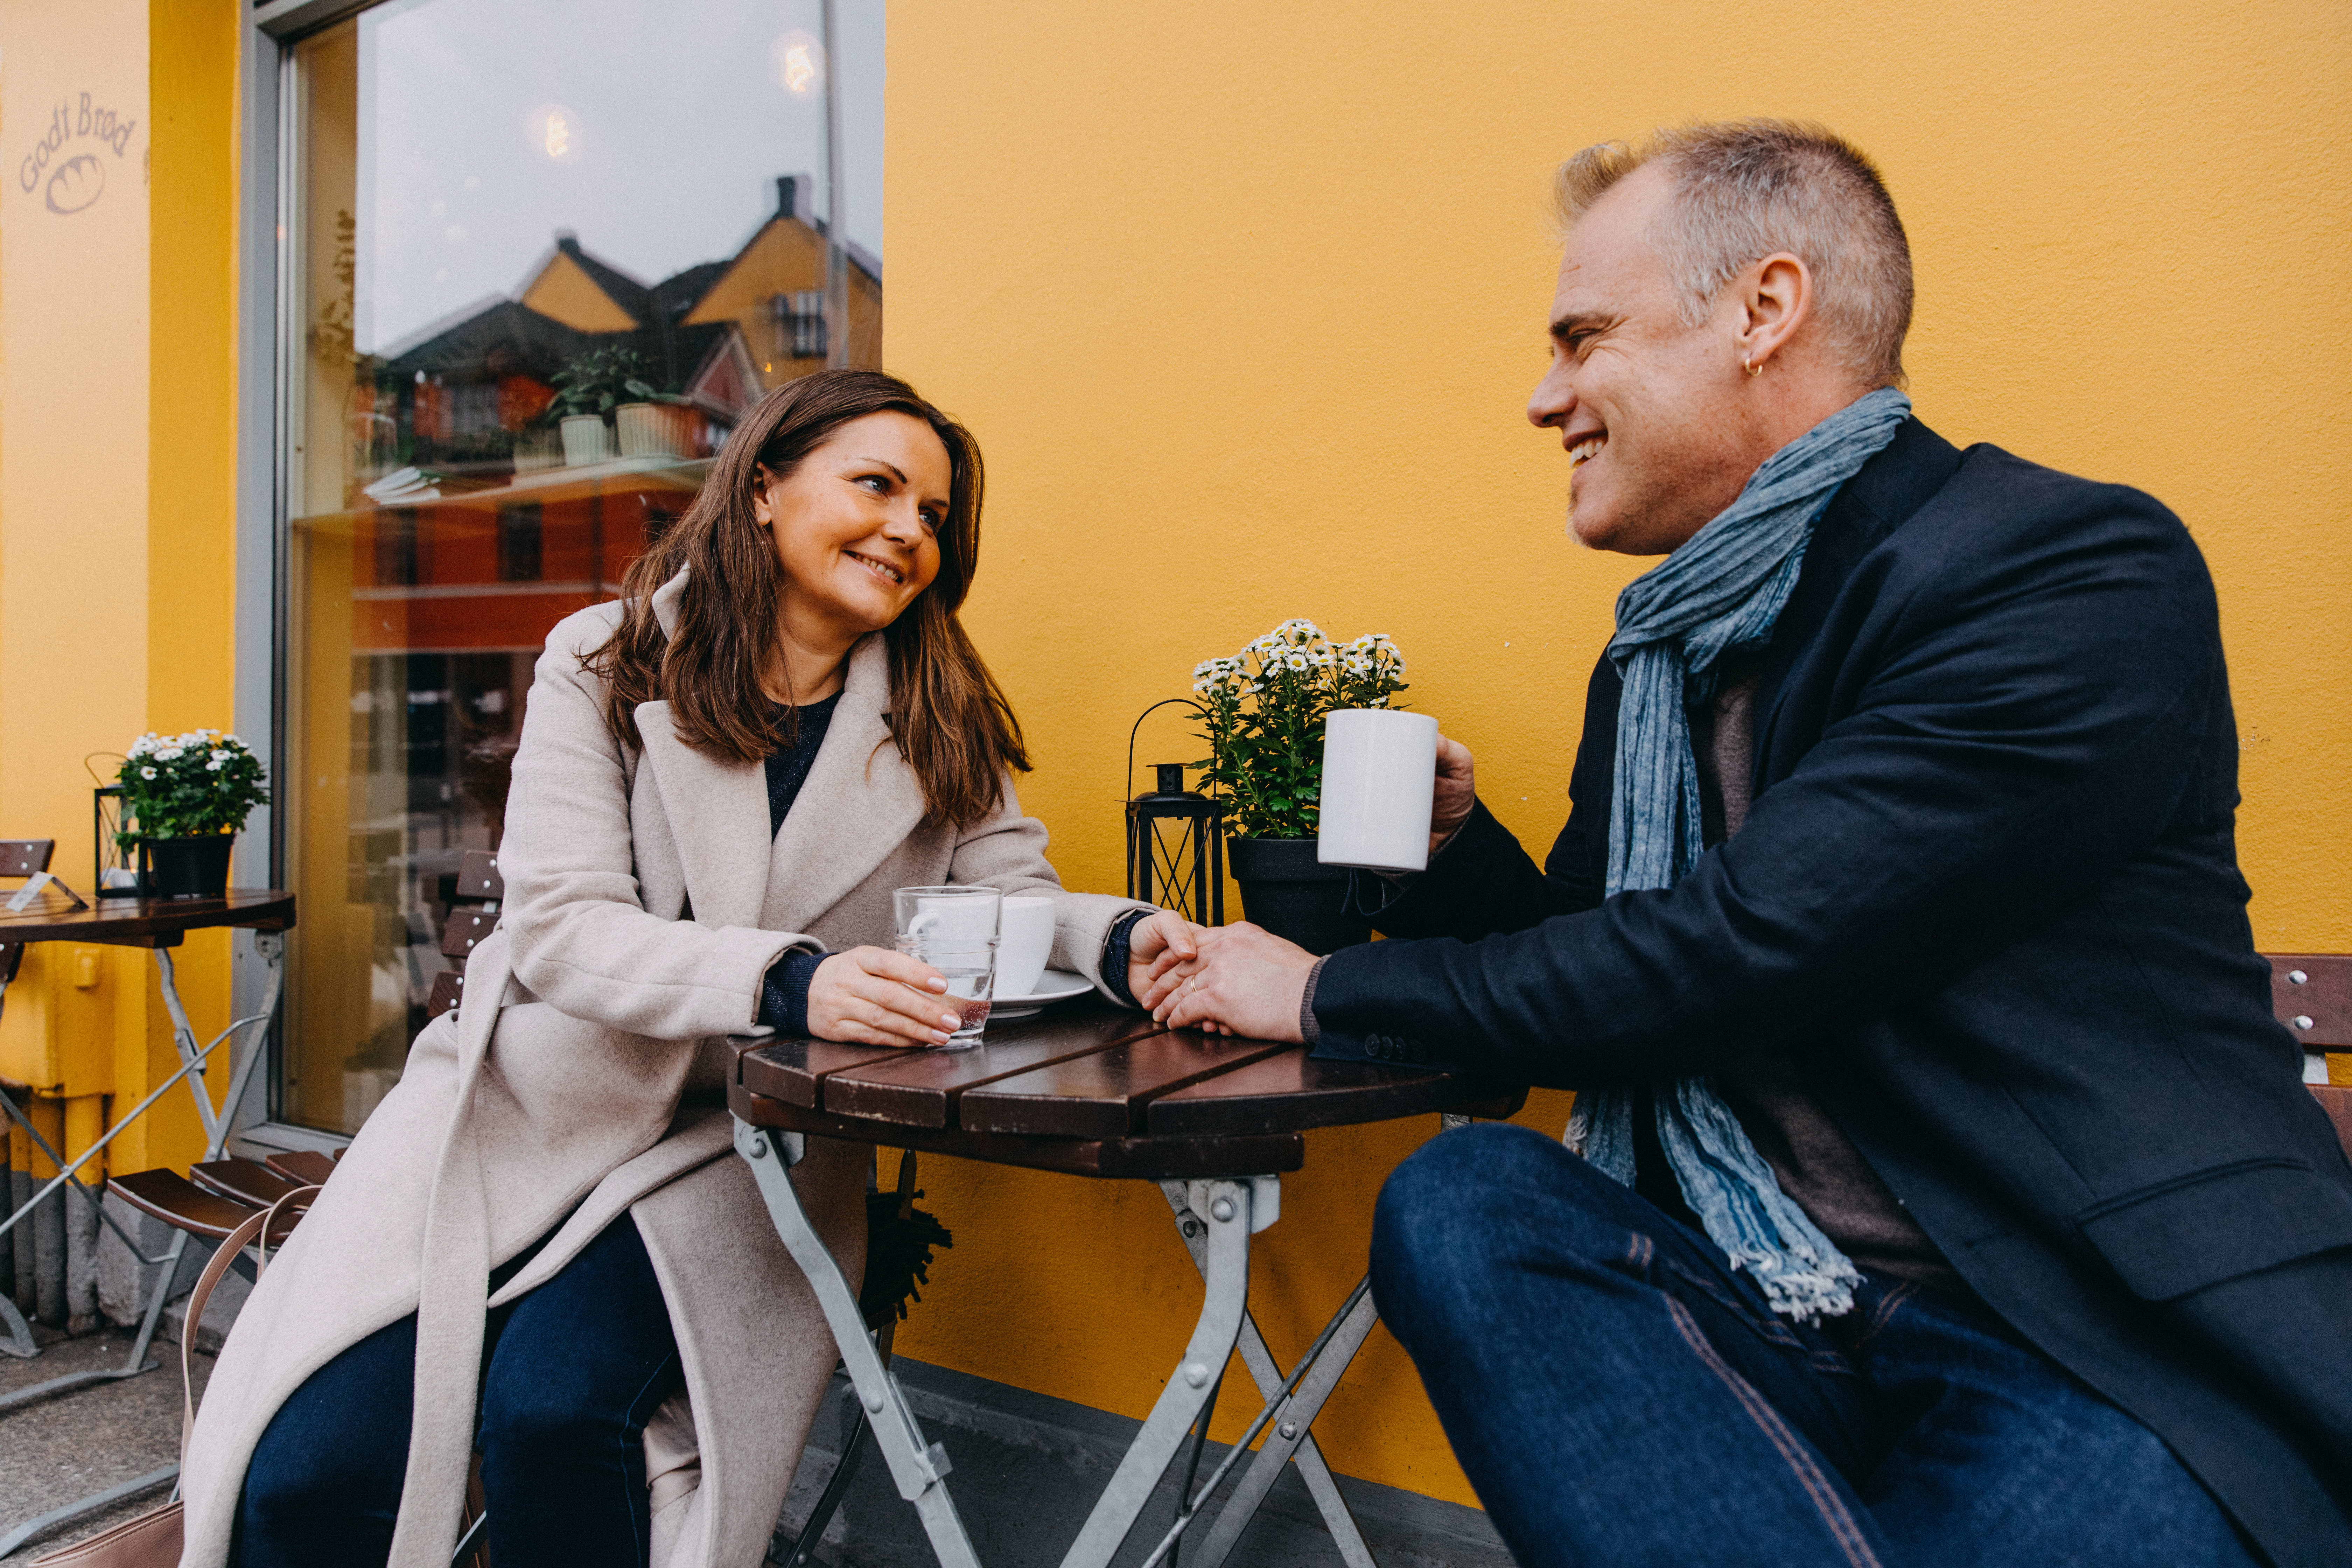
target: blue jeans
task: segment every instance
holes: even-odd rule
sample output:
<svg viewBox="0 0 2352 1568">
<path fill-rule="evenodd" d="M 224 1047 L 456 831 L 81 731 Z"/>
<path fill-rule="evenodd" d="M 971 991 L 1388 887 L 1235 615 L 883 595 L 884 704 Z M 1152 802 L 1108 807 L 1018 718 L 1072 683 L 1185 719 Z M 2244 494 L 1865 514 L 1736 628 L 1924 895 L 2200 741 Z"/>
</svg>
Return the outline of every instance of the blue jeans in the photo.
<svg viewBox="0 0 2352 1568">
<path fill-rule="evenodd" d="M 1373 1289 L 1385 1321 L 1412 1355 L 1459 1459 L 1521 1568 L 1578 1563 L 1761 1568 L 2100 1568 L 2159 1562 L 2179 1568 L 2251 1568 L 2258 1562 L 2217 1503 L 2152 1432 L 2033 1348 L 1975 1300 L 1873 1273 L 1851 1314 L 1811 1329 L 1779 1320 L 1716 1246 L 1548 1138 L 1517 1126 L 1486 1124 L 1445 1133 L 1400 1166 L 1381 1193 L 1373 1242 Z"/>
<path fill-rule="evenodd" d="M 489 1316 L 478 1429 L 491 1554 L 499 1567 L 642 1568 L 650 1556 L 649 1510 L 643 1447 L 645 1422 L 681 1383 L 681 1364 L 660 1287 L 633 1219 L 623 1215 L 550 1280 Z M 387 1561 L 408 1450 L 416 1346 L 413 1314 L 358 1342 L 306 1380 L 272 1419 L 249 1462 L 230 1558 L 236 1568 L 379 1568 Z"/>
</svg>

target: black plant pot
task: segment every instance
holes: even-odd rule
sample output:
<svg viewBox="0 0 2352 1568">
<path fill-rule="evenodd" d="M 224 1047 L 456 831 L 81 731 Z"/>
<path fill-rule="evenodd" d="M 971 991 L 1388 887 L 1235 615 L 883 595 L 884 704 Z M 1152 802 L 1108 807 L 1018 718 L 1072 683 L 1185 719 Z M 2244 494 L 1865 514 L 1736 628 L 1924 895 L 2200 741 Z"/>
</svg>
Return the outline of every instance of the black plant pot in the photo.
<svg viewBox="0 0 2352 1568">
<path fill-rule="evenodd" d="M 1245 919 L 1318 955 L 1370 940 L 1370 919 L 1354 913 L 1349 903 L 1350 869 L 1319 864 L 1316 838 L 1257 838 L 1229 837 L 1228 863 L 1240 889 Z"/>
<path fill-rule="evenodd" d="M 226 893 L 235 835 L 224 834 L 205 836 L 151 837 L 141 839 L 149 897 L 222 899 Z"/>
</svg>

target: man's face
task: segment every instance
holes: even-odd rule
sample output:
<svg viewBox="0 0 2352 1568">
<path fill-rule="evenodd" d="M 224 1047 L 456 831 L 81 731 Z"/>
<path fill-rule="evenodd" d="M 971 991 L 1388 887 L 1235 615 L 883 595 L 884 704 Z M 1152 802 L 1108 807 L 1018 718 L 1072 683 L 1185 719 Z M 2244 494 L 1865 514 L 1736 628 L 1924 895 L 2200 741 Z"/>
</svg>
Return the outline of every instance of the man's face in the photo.
<svg viewBox="0 0 2352 1568">
<path fill-rule="evenodd" d="M 1652 163 L 1626 177 L 1594 204 L 1569 234 L 1551 316 L 1552 362 L 1528 405 L 1531 423 L 1559 431 L 1572 458 L 1568 527 L 1588 547 L 1636 555 L 1669 553 L 1735 499 L 1759 460 L 1736 343 L 1739 311 L 1729 292 L 1706 322 L 1695 327 L 1683 323 L 1675 289 L 1652 235 L 1672 195 L 1666 169 Z"/>
</svg>

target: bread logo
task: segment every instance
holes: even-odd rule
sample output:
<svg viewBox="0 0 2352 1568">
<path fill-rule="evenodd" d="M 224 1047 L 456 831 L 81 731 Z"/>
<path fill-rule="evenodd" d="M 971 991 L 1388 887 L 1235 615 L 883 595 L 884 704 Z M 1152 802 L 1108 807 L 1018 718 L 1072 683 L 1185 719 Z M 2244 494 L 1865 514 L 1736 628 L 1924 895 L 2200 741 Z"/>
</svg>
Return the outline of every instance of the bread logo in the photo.
<svg viewBox="0 0 2352 1568">
<path fill-rule="evenodd" d="M 104 167 L 95 156 L 86 153 L 76 155 L 63 163 L 51 174 L 47 183 L 46 204 L 52 212 L 69 214 L 83 210 L 96 201 L 104 188 Z"/>
<path fill-rule="evenodd" d="M 61 102 L 54 110 L 39 138 L 20 163 L 17 177 L 20 187 L 27 195 L 42 188 L 46 177 L 46 205 L 51 212 L 68 216 L 86 210 L 101 196 L 106 182 L 104 163 L 94 148 L 68 153 L 68 142 L 94 142 L 121 160 L 138 122 L 94 102 L 91 93 L 82 92 L 77 105 Z"/>
</svg>

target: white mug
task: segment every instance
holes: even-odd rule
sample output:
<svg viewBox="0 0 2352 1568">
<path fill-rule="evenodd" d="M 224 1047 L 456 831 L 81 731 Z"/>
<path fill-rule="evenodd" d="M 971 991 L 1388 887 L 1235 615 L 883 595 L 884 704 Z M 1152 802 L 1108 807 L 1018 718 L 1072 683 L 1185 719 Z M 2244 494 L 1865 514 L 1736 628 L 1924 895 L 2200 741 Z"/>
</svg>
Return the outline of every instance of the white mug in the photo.
<svg viewBox="0 0 2352 1568">
<path fill-rule="evenodd" d="M 1386 710 L 1342 710 L 1330 712 L 1327 722 L 1319 818 L 1318 859 L 1321 864 L 1402 872 L 1425 870 L 1435 781 L 1438 721 L 1431 715 Z"/>
<path fill-rule="evenodd" d="M 1006 999 L 1034 995 L 1052 952 L 1055 933 L 1055 900 L 1045 896 L 1011 896 L 1002 900 L 993 995 Z"/>
</svg>

